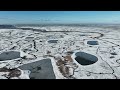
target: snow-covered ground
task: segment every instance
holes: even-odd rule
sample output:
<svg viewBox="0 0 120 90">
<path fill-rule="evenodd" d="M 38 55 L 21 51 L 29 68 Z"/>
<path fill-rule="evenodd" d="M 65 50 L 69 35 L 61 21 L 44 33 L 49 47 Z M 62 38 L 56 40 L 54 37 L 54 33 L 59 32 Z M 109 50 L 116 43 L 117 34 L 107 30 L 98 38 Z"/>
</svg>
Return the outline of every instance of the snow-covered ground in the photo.
<svg viewBox="0 0 120 90">
<path fill-rule="evenodd" d="M 31 27 L 24 27 L 26 26 L 20 28 L 29 28 L 38 29 L 36 30 L 32 30 L 12 29 L 0 29 L 0 79 L 5 79 L 9 78 L 14 79 L 27 79 L 31 78 L 29 76 L 31 72 L 30 70 L 23 70 L 19 68 L 21 66 L 25 64 L 31 63 L 42 60 L 49 59 L 51 60 L 51 62 L 56 79 L 119 79 L 120 77 L 120 31 L 119 29 L 99 27 L 91 27 L 71 26 L 47 26 L 35 27 L 29 26 Z M 91 55 L 96 56 L 98 60 L 95 62 L 91 64 L 85 65 L 80 64 L 76 59 L 76 53 L 79 52 L 84 52 L 88 54 L 86 55 Z M 20 52 L 20 57 L 16 56 L 15 53 L 13 59 L 8 60 L 9 53 L 11 52 L 11 56 L 13 51 L 18 52 Z M 19 75 L 18 72 L 14 72 L 15 74 L 13 74 L 9 73 L 15 71 L 14 68 L 16 68 L 21 72 Z M 87 56 L 83 54 L 83 58 L 80 59 L 87 57 L 92 57 L 87 61 L 89 61 L 93 57 L 91 56 Z M 38 31 L 42 29 L 46 30 L 44 32 L 40 31 Z M 13 76 L 11 77 L 7 77 L 11 75 Z M 18 75 L 16 78 L 16 73 Z M 83 63 L 87 63 L 89 62 L 85 62 Z M 41 69 L 42 71 L 42 66 Z"/>
</svg>

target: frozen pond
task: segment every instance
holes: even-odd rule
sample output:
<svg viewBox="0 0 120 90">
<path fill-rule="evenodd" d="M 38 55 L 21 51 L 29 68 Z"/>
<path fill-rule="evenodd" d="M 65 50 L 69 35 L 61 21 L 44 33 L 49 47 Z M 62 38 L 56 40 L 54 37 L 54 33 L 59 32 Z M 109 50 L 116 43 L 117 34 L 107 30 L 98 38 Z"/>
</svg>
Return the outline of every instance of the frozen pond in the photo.
<svg viewBox="0 0 120 90">
<path fill-rule="evenodd" d="M 30 75 L 30 79 L 55 79 L 55 74 L 54 76 L 53 68 L 51 62 L 51 60 L 49 59 L 43 59 L 45 60 L 41 60 L 36 62 L 26 64 L 19 67 L 20 69 L 25 70 L 30 70 L 31 71 Z"/>
<path fill-rule="evenodd" d="M 92 45 L 98 45 L 98 41 L 87 41 L 87 44 Z"/>
<path fill-rule="evenodd" d="M 7 51 L 9 52 L 4 52 L 0 54 L 0 61 L 10 60 L 20 58 L 20 52 L 12 51 Z"/>
</svg>

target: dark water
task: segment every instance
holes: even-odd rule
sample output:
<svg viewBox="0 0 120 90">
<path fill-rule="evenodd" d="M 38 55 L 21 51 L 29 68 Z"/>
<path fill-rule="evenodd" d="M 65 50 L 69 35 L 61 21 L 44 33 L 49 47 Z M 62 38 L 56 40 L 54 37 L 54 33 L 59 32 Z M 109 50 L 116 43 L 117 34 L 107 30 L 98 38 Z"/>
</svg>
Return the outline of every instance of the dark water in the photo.
<svg viewBox="0 0 120 90">
<path fill-rule="evenodd" d="M 84 58 L 78 56 L 78 57 L 75 58 L 75 59 L 79 64 L 83 65 L 87 65 L 94 64 L 96 62 L 88 60 Z"/>
<path fill-rule="evenodd" d="M 113 52 L 114 53 L 109 53 L 112 55 L 117 55 L 117 53 Z"/>
<path fill-rule="evenodd" d="M 49 40 L 48 43 L 57 43 L 58 40 Z"/>
<path fill-rule="evenodd" d="M 20 58 L 20 52 L 12 51 L 8 51 L 10 52 L 4 52 L 0 54 L 0 61 L 10 60 Z"/>
<path fill-rule="evenodd" d="M 84 34 L 80 34 L 80 36 L 87 36 Z"/>
<path fill-rule="evenodd" d="M 80 64 L 83 65 L 89 65 L 93 64 L 98 61 L 98 58 L 96 56 L 83 52 L 78 52 L 75 54 L 76 56 L 75 60 Z"/>
<path fill-rule="evenodd" d="M 98 45 L 98 41 L 87 41 L 87 44 L 92 45 Z"/>
<path fill-rule="evenodd" d="M 51 60 L 49 59 L 45 59 L 31 63 L 20 66 L 19 68 L 23 70 L 30 70 L 31 71 L 30 76 L 31 79 L 55 79 L 55 77 L 53 69 L 51 62 Z"/>
</svg>

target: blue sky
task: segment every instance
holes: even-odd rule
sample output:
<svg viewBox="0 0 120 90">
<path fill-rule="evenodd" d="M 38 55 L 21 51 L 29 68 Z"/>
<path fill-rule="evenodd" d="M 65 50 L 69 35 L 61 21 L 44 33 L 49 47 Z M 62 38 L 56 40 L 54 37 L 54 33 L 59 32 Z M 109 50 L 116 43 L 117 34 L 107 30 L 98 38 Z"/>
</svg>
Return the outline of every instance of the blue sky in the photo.
<svg viewBox="0 0 120 90">
<path fill-rule="evenodd" d="M 0 11 L 0 24 L 32 24 L 49 23 L 116 23 L 120 24 L 120 11 Z"/>
</svg>

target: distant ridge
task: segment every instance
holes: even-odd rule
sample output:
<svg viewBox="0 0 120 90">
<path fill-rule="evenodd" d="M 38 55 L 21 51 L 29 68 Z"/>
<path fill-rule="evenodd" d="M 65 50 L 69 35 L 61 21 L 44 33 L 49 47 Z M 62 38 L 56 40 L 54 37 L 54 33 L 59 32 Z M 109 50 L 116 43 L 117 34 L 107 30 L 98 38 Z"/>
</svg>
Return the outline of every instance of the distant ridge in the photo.
<svg viewBox="0 0 120 90">
<path fill-rule="evenodd" d="M 88 23 L 87 24 L 15 24 L 15 25 L 10 25 L 10 24 L 2 24 L 0 25 L 0 29 L 23 29 L 23 30 L 35 30 L 36 31 L 37 29 L 34 29 L 34 28 L 29 28 L 29 25 L 30 27 L 44 27 L 44 26 L 73 26 L 74 27 L 74 26 L 76 27 L 77 26 L 77 27 L 102 27 L 102 28 L 114 28 L 114 29 L 120 29 L 120 24 L 92 24 L 92 23 L 91 24 L 88 24 Z M 41 31 L 45 31 L 45 30 L 41 30 Z M 25 27 L 24 26 L 25 26 Z M 23 27 L 24 27 L 24 28 Z"/>
<path fill-rule="evenodd" d="M 103 24 L 99 23 L 101 24 L 94 23 L 96 24 L 92 23 L 83 23 L 77 24 L 79 23 L 75 24 L 16 24 L 15 26 L 19 27 L 24 26 L 30 26 L 34 27 L 45 26 L 74 26 L 87 27 L 119 27 L 120 25 L 120 24 Z"/>
<path fill-rule="evenodd" d="M 13 25 L 0 25 L 0 29 L 16 29 L 18 28 Z"/>
</svg>

